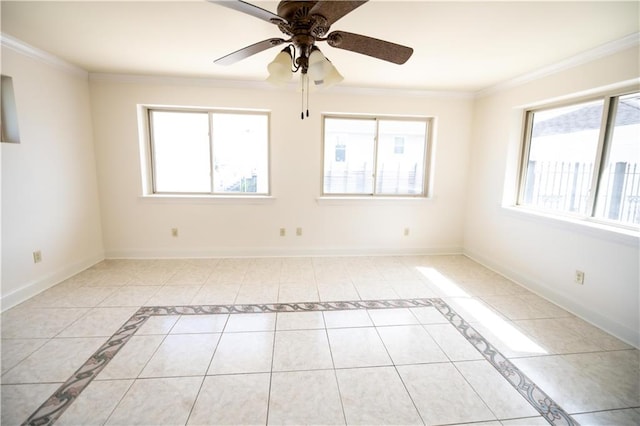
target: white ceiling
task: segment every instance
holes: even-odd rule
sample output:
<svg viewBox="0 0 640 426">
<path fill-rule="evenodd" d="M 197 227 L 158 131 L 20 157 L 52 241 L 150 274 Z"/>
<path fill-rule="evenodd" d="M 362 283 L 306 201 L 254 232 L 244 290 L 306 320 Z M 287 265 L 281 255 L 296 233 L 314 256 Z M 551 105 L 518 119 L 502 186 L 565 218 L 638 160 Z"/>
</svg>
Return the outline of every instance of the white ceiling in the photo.
<svg viewBox="0 0 640 426">
<path fill-rule="evenodd" d="M 343 86 L 435 90 L 477 91 L 556 63 L 599 46 L 639 32 L 639 1 L 621 2 L 571 2 L 395 1 L 371 0 L 334 24 L 331 29 L 358 33 L 414 47 L 414 54 L 405 65 L 397 65 L 319 44 L 323 51 L 345 77 Z M 264 80 L 267 75 L 266 66 L 280 49 L 273 48 L 231 66 L 215 65 L 213 60 L 258 41 L 282 35 L 277 27 L 254 17 L 201 0 L 165 1 L 1 1 L 2 32 L 91 72 L 200 77 L 229 80 Z M 276 13 L 277 1 L 254 1 L 256 5 Z"/>
</svg>

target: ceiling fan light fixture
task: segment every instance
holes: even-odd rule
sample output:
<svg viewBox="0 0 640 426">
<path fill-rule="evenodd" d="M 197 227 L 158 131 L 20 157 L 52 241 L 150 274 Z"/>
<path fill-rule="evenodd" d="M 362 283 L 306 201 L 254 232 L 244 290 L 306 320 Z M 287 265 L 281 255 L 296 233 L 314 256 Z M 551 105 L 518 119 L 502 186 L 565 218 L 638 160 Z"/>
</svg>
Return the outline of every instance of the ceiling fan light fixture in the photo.
<svg viewBox="0 0 640 426">
<path fill-rule="evenodd" d="M 287 47 L 277 54 L 273 61 L 267 65 L 267 69 L 269 73 L 267 80 L 269 82 L 276 85 L 281 85 L 285 84 L 291 80 L 293 74 L 292 69 L 292 56 L 289 47 Z"/>
<path fill-rule="evenodd" d="M 325 88 L 330 87 L 343 81 L 345 77 L 343 77 L 332 63 L 328 59 L 327 62 L 329 65 L 329 69 L 323 79 L 318 80 L 314 80 L 314 85 L 318 87 Z"/>
<path fill-rule="evenodd" d="M 308 72 L 311 79 L 315 81 L 322 80 L 327 76 L 333 66 L 322 53 L 319 48 L 314 46 L 309 57 L 308 64 Z"/>
</svg>

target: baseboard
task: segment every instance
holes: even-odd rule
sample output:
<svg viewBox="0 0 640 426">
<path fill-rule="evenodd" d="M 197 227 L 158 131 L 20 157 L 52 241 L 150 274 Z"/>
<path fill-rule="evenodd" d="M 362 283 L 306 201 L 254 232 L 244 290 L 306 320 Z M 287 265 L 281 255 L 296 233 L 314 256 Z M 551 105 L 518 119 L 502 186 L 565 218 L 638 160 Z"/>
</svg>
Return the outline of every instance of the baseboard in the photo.
<svg viewBox="0 0 640 426">
<path fill-rule="evenodd" d="M 105 259 L 104 253 L 101 252 L 85 259 L 62 267 L 44 276 L 25 284 L 18 289 L 8 294 L 0 296 L 0 309 L 3 312 L 27 300 L 48 289 L 66 279 L 100 262 Z"/>
<path fill-rule="evenodd" d="M 513 281 L 584 320 L 635 347 L 640 349 L 640 332 L 603 315 L 589 307 L 575 301 L 545 284 L 531 277 L 525 276 L 518 272 L 504 265 L 499 264 L 488 258 L 476 252 L 464 249 L 463 254 L 487 268 Z"/>
<path fill-rule="evenodd" d="M 108 250 L 104 256 L 108 259 L 159 259 L 182 258 L 213 258 L 236 257 L 284 257 L 333 256 L 390 256 L 413 255 L 434 255 L 463 254 L 462 247 L 401 248 L 373 247 L 353 247 L 349 248 L 339 247 L 320 248 L 308 247 L 290 247 L 286 248 L 276 247 L 266 247 L 262 248 L 248 247 L 246 248 L 224 248 L 193 250 L 189 249 L 132 249 Z"/>
</svg>

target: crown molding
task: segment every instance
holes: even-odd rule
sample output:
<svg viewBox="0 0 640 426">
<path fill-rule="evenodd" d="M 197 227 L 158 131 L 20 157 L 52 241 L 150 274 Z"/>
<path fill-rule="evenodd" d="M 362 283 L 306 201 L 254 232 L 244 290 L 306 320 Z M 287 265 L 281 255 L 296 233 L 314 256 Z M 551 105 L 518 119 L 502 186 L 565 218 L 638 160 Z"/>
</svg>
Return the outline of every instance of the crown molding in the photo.
<svg viewBox="0 0 640 426">
<path fill-rule="evenodd" d="M 220 79 L 201 77 L 167 76 L 111 73 L 89 73 L 89 80 L 97 82 L 111 82 L 137 84 L 155 84 L 160 85 L 164 84 L 177 85 L 214 87 L 226 89 L 240 89 L 274 91 L 299 91 L 299 82 L 290 83 L 282 87 L 275 86 L 265 81 Z M 343 86 L 335 86 L 325 90 L 314 89 L 315 94 L 336 94 L 386 96 L 433 98 L 466 99 L 474 99 L 474 91 L 447 91 L 395 88 Z"/>
<path fill-rule="evenodd" d="M 62 59 L 54 55 L 37 48 L 4 33 L 0 33 L 0 42 L 1 46 L 12 50 L 23 55 L 39 61 L 58 69 L 82 78 L 88 78 L 89 73 L 85 70 Z"/>
<path fill-rule="evenodd" d="M 487 96 L 519 86 L 529 82 L 543 78 L 593 61 L 640 45 L 640 32 L 635 32 L 617 40 L 604 44 L 548 66 L 539 69 L 514 78 L 480 90 L 475 93 L 475 97 L 479 98 Z"/>
</svg>

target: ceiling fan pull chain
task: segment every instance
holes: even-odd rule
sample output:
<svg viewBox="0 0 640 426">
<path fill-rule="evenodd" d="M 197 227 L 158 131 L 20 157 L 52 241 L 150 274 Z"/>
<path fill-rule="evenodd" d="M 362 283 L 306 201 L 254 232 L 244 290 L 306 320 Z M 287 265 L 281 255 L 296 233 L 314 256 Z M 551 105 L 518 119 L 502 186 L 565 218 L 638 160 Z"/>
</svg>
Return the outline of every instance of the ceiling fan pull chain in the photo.
<svg viewBox="0 0 640 426">
<path fill-rule="evenodd" d="M 307 106 L 306 113 L 306 117 L 309 117 L 309 79 L 307 74 L 303 74 L 305 75 L 306 85 L 306 102 Z"/>
<path fill-rule="evenodd" d="M 304 120 L 304 97 L 305 93 L 304 88 L 304 79 L 306 75 L 307 74 L 301 74 L 300 82 L 301 84 L 301 120 Z"/>
</svg>

